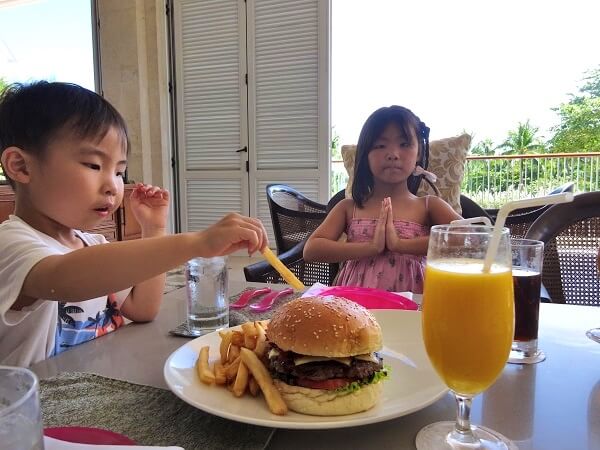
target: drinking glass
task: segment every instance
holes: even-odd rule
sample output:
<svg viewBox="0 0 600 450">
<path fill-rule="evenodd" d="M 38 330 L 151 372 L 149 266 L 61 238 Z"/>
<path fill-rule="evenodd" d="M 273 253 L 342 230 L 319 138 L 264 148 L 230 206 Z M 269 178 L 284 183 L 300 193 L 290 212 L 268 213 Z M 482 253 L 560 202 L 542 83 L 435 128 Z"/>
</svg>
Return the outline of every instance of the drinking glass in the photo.
<svg viewBox="0 0 600 450">
<path fill-rule="evenodd" d="M 538 347 L 539 308 L 540 302 L 541 275 L 543 264 L 544 245 L 542 241 L 526 239 L 511 239 L 512 271 L 514 290 L 515 310 L 515 333 L 508 362 L 519 364 L 531 364 L 540 362 L 545 360 L 545 355 Z"/>
<path fill-rule="evenodd" d="M 428 356 L 434 368 L 455 396 L 457 404 L 457 417 L 455 422 L 439 422 L 427 426 L 418 433 L 416 443 L 418 450 L 461 449 L 517 449 L 513 443 L 499 433 L 486 428 L 469 424 L 472 398 L 492 385 L 504 368 L 510 350 L 514 332 L 514 302 L 509 233 L 507 228 L 501 229 L 498 249 L 488 272 L 484 270 L 484 262 L 493 232 L 493 227 L 473 225 L 438 225 L 431 228 L 426 267 L 422 309 L 423 338 Z"/>
<path fill-rule="evenodd" d="M 0 366 L 0 449 L 5 450 L 43 450 L 43 428 L 39 397 L 39 385 L 37 376 L 29 369 L 18 367 Z"/>
<path fill-rule="evenodd" d="M 229 323 L 229 309 L 227 293 L 228 279 L 227 258 L 219 256 L 220 257 L 205 258 L 197 257 L 187 262 L 185 271 L 187 299 L 187 312 L 188 328 L 191 334 L 199 336 L 227 327 Z"/>
</svg>

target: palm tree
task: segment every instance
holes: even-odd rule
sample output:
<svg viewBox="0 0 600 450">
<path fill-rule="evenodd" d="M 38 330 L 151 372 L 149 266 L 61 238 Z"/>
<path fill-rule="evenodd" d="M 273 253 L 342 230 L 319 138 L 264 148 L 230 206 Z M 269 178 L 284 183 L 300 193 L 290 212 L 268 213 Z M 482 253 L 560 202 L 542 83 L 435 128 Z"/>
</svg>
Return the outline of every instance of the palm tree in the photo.
<svg viewBox="0 0 600 450">
<path fill-rule="evenodd" d="M 490 138 L 486 138 L 473 146 L 470 151 L 470 154 L 475 155 L 486 156 L 490 156 L 495 154 L 495 148 L 493 142 Z"/>
<path fill-rule="evenodd" d="M 509 131 L 507 139 L 497 147 L 502 155 L 509 155 L 513 154 L 520 155 L 530 154 L 536 152 L 545 152 L 545 146 L 536 135 L 538 131 L 538 128 L 531 125 L 528 120 L 524 123 L 519 122 L 516 130 Z M 520 159 L 519 186 L 522 186 L 523 182 L 524 166 L 524 159 Z"/>
</svg>

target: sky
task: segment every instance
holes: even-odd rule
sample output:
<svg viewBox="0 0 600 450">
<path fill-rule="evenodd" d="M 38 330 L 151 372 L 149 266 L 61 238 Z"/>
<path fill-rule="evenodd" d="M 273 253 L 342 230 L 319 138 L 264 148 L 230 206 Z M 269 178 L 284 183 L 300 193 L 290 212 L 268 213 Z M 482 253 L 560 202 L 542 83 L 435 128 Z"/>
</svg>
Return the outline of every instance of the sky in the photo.
<svg viewBox="0 0 600 450">
<path fill-rule="evenodd" d="M 90 1 L 84 0 L 29 0 L 17 6 L 6 6 L 0 1 L 0 76 L 9 82 L 41 79 L 74 82 L 94 91 L 94 78 L 92 36 Z"/>
<path fill-rule="evenodd" d="M 466 132 L 472 133 L 474 143 L 489 137 L 498 145 L 518 123 L 528 120 L 540 130 L 540 137 L 550 138 L 550 128 L 558 123 L 557 115 L 551 109 L 568 100 L 568 93 L 576 93 L 586 70 L 600 67 L 598 44 L 600 40 L 600 1 L 596 0 L 451 0 L 332 0 L 332 124 L 342 143 L 356 143 L 362 125 L 370 113 L 381 106 L 397 104 L 410 108 L 430 127 L 432 140 Z M 7 0 L 0 0 L 0 76 L 10 81 L 25 81 L 30 78 L 69 81 L 94 89 L 90 2 L 86 0 L 28 0 L 19 6 L 2 6 Z"/>
<path fill-rule="evenodd" d="M 332 0 L 332 124 L 342 144 L 356 143 L 364 120 L 377 108 L 397 103 L 414 111 L 431 129 L 431 139 L 450 137 L 466 131 L 473 135 L 473 143 L 490 137 L 497 145 L 507 138 L 508 132 L 527 120 L 539 129 L 539 136 L 551 138 L 550 128 L 558 123 L 558 116 L 551 109 L 568 100 L 568 94 L 577 92 L 586 71 L 600 66 L 600 25 L 600 2 L 596 0 L 500 0 L 492 1 L 464 0 Z"/>
</svg>

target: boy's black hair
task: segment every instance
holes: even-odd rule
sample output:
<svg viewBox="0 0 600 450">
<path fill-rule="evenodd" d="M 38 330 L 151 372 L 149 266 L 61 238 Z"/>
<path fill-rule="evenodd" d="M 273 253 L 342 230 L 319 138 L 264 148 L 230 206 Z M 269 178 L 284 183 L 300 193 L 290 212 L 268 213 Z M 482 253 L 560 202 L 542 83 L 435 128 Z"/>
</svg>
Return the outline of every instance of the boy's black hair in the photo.
<svg viewBox="0 0 600 450">
<path fill-rule="evenodd" d="M 401 106 L 393 105 L 389 107 L 382 107 L 371 114 L 363 126 L 358 140 L 354 170 L 354 179 L 352 187 L 352 197 L 358 207 L 363 207 L 364 203 L 372 194 L 374 183 L 373 175 L 369 167 L 368 155 L 373 148 L 376 140 L 380 138 L 388 125 L 392 123 L 396 125 L 407 141 L 412 144 L 413 138 L 412 129 L 414 131 L 418 141 L 418 156 L 417 165 L 426 169 L 428 165 L 429 153 L 429 128 L 410 110 Z M 409 192 L 416 193 L 423 175 L 416 176 L 411 175 L 407 181 Z"/>
<path fill-rule="evenodd" d="M 82 139 L 102 140 L 111 127 L 116 128 L 121 135 L 126 152 L 129 153 L 130 144 L 125 121 L 118 111 L 106 100 L 94 92 L 75 84 L 60 82 L 38 81 L 26 84 L 16 83 L 8 86 L 0 96 L 0 154 L 8 147 L 15 146 L 39 158 L 43 158 L 49 144 L 62 133 L 69 132 Z M 15 186 L 14 181 L 6 176 L 13 189 Z"/>
</svg>

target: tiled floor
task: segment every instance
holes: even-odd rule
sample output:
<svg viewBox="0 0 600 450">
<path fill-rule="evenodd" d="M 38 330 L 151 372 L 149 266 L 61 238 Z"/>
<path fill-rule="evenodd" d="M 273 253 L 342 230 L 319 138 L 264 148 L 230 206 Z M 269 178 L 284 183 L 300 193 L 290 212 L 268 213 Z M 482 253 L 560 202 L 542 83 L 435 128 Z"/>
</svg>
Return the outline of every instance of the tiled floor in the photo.
<svg viewBox="0 0 600 450">
<path fill-rule="evenodd" d="M 237 256 L 229 256 L 228 259 L 229 279 L 237 281 L 246 281 L 243 272 L 243 267 L 261 260 L 259 257 Z M 168 272 L 165 288 L 165 293 L 183 286 L 185 285 L 184 274 L 184 265 L 178 268 Z"/>
</svg>

